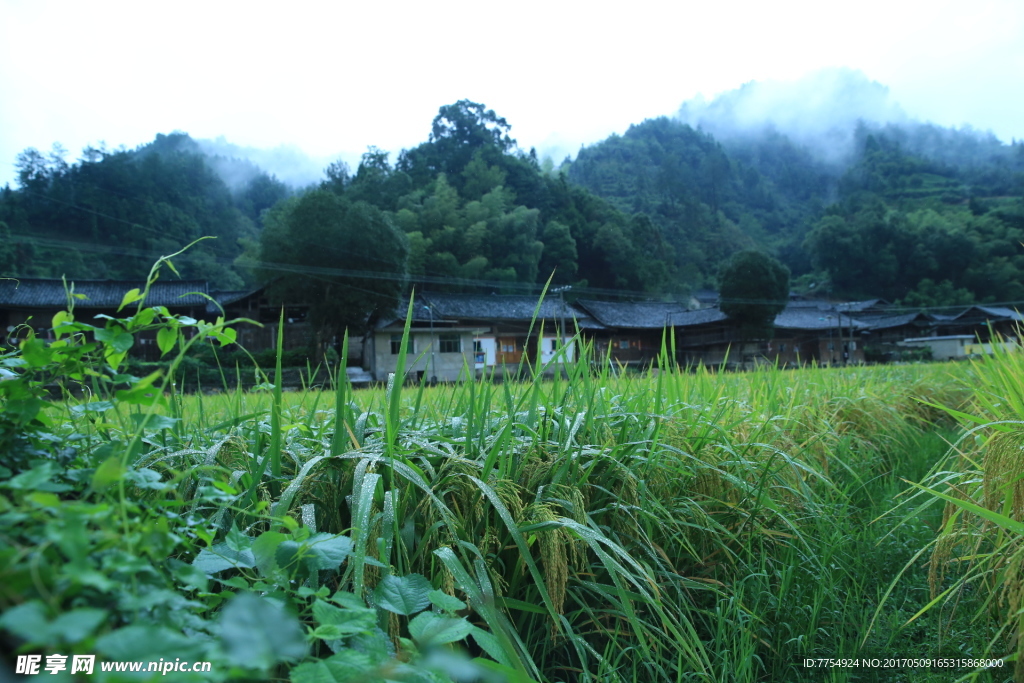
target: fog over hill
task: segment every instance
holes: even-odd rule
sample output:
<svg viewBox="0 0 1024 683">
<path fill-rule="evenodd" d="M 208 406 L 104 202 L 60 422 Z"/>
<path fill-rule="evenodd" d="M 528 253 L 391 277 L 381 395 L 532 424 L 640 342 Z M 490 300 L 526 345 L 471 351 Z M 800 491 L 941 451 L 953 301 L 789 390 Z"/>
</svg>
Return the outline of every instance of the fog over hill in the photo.
<svg viewBox="0 0 1024 683">
<path fill-rule="evenodd" d="M 229 142 L 223 135 L 213 139 L 196 139 L 199 148 L 210 160 L 211 165 L 231 189 L 243 186 L 262 170 L 274 175 L 278 180 L 296 189 L 319 183 L 324 177 L 324 169 L 331 163 L 341 158 L 352 166 L 352 157 L 358 165 L 358 155 L 341 154 L 330 156 L 312 156 L 295 146 L 281 145 L 270 149 L 242 146 Z M 240 160 L 249 164 L 239 164 L 233 160 Z"/>
<path fill-rule="evenodd" d="M 947 163 L 972 165 L 987 162 L 1009 148 L 991 133 L 977 131 L 967 126 L 957 129 L 943 127 L 912 119 L 895 100 L 886 86 L 871 80 L 862 71 L 835 67 L 815 72 L 795 81 L 751 81 L 734 90 L 722 93 L 710 100 L 700 97 L 685 102 L 676 114 L 678 120 L 709 133 L 727 145 L 731 142 L 743 143 L 775 132 L 786 136 L 795 143 L 806 148 L 820 162 L 845 167 L 855 160 L 860 142 L 869 132 L 881 132 L 910 151 Z"/>
</svg>

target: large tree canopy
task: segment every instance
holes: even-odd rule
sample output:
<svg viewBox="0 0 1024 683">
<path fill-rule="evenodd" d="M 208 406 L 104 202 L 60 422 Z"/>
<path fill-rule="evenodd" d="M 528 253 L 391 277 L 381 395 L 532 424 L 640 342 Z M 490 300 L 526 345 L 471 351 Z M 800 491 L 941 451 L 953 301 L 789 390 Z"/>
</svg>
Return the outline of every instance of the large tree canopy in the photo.
<svg viewBox="0 0 1024 683">
<path fill-rule="evenodd" d="M 408 248 L 405 236 L 393 227 L 386 215 L 376 207 L 361 201 L 351 202 L 327 190 L 319 189 L 279 204 L 266 215 L 260 248 L 262 278 L 270 283 L 269 294 L 274 301 L 308 304 L 312 323 L 324 341 L 346 328 L 361 332 L 367 330 L 377 315 L 394 310 L 402 289 Z"/>
<path fill-rule="evenodd" d="M 745 250 L 735 254 L 722 271 L 720 278 L 720 309 L 727 315 L 740 323 L 746 336 L 750 338 L 772 338 L 774 317 L 785 308 L 789 293 L 789 270 L 770 255 L 754 250 Z"/>
</svg>

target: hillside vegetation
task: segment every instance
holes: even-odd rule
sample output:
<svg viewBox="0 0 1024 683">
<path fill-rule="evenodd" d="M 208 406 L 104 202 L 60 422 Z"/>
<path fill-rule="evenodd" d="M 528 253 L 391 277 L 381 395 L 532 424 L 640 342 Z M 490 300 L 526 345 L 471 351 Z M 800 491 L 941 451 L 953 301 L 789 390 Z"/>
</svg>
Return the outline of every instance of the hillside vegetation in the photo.
<svg viewBox="0 0 1024 683">
<path fill-rule="evenodd" d="M 844 297 L 879 296 L 913 306 L 1024 300 L 1024 143 L 1007 144 L 974 132 L 914 123 L 851 123 L 842 133 L 846 151 L 825 153 L 769 125 L 736 131 L 722 128 L 721 138 L 672 118 L 651 119 L 587 148 L 559 167 L 517 147 L 508 122 L 480 104 L 464 100 L 441 108 L 424 143 L 393 155 L 371 146 L 354 172 L 342 163 L 329 165 L 318 188 L 375 207 L 407 240 L 407 257 L 394 276 L 440 289 L 516 291 L 546 282 L 607 295 L 610 289 L 633 296 L 676 297 L 695 287 L 716 286 L 720 269 L 737 250 L 756 248 L 778 257 L 792 272 L 797 286 Z M 217 289 L 239 288 L 257 283 L 254 267 L 262 266 L 263 279 L 276 277 L 261 240 L 265 212 L 312 188 L 290 188 L 248 162 L 203 154 L 201 145 L 177 132 L 134 150 L 88 149 L 72 164 L 58 145 L 49 156 L 29 149 L 18 157 L 19 187 L 0 190 L 0 269 L 5 275 L 140 278 L 151 260 L 203 235 L 214 236 L 181 259 L 183 276 L 209 279 Z M 318 260 L 375 259 L 379 254 L 345 252 L 345 226 L 316 244 Z"/>
<path fill-rule="evenodd" d="M 1018 641 L 1020 534 L 1018 428 L 1005 424 L 960 438 L 964 425 L 1019 415 L 1019 362 L 1001 355 L 982 365 L 777 370 L 728 375 L 667 370 L 638 376 L 593 372 L 586 348 L 564 378 L 498 385 L 485 380 L 438 388 L 391 383 L 385 390 L 353 392 L 343 379 L 333 390 L 281 391 L 280 363 L 261 391 L 187 396 L 175 393 L 177 369 L 188 349 L 199 343 L 231 344 L 229 327 L 171 316 L 128 295 L 124 312 L 97 329 L 66 312 L 55 319 L 59 345 L 32 338 L 0 358 L 0 636 L 5 653 L 97 654 L 100 661 L 210 661 L 212 671 L 175 680 L 286 679 L 296 683 L 356 680 L 445 681 L 494 673 L 509 681 L 818 681 L 822 672 L 804 662 L 816 658 L 942 658 L 948 665 L 903 663 L 874 671 L 832 669 L 833 680 L 946 681 L 951 673 L 1005 681 Z M 124 373 L 124 339 L 153 329 L 171 363 L 167 372 L 137 378 Z M 84 378 L 92 388 L 86 399 L 45 400 L 55 381 L 71 388 Z M 402 376 L 409 339 L 405 330 L 397 373 Z M 908 499 L 908 481 L 924 481 L 927 487 Z M 99 672 L 95 680 L 123 680 L 114 672 Z"/>
</svg>

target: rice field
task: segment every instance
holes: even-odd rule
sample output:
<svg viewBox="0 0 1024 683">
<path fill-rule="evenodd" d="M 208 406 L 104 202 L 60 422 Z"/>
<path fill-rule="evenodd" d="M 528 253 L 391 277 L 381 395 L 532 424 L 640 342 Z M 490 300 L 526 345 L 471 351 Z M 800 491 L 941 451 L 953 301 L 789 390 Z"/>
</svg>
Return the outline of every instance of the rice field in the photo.
<svg viewBox="0 0 1024 683">
<path fill-rule="evenodd" d="M 270 376 L 264 391 L 182 395 L 168 381 L 165 400 L 119 394 L 53 403 L 35 449 L 52 453 L 8 474 L 0 493 L 0 622 L 11 650 L 91 652 L 110 659 L 184 658 L 213 661 L 212 674 L 174 674 L 175 680 L 288 679 L 293 681 L 394 680 L 627 681 L 1012 681 L 1021 626 L 1024 490 L 1020 455 L 1024 362 L 1003 354 L 977 363 L 712 373 L 704 371 L 617 372 L 579 360 L 561 377 L 500 384 L 484 381 L 437 387 L 416 386 L 283 392 Z M 850 658 L 983 658 L 1008 658 L 1000 667 L 807 667 L 807 660 Z"/>
</svg>

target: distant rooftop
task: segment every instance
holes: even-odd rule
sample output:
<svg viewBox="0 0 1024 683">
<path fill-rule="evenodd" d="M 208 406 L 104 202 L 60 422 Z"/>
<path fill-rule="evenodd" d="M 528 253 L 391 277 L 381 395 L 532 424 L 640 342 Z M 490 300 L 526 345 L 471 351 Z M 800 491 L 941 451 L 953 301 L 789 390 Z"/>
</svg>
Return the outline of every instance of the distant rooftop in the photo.
<svg viewBox="0 0 1024 683">
<path fill-rule="evenodd" d="M 608 327 L 639 329 L 661 329 L 671 324 L 672 315 L 688 311 L 686 304 L 675 302 L 609 302 L 589 300 L 579 300 L 578 304 L 601 323 Z"/>
<path fill-rule="evenodd" d="M 815 310 L 802 307 L 789 306 L 776 316 L 774 324 L 777 329 L 823 330 L 840 328 L 849 329 L 867 329 L 869 325 L 845 315 L 824 310 Z"/>
<path fill-rule="evenodd" d="M 14 308 L 41 309 L 64 308 L 69 300 L 62 281 L 57 279 L 22 278 L 0 279 L 0 305 Z M 80 309 L 116 309 L 121 303 L 125 294 L 132 289 L 144 290 L 146 282 L 136 280 L 69 280 L 68 287 L 73 287 L 75 293 L 86 298 L 74 298 L 74 307 Z M 151 286 L 146 302 L 146 306 L 186 307 L 207 305 L 208 283 L 204 280 L 159 280 Z"/>
<path fill-rule="evenodd" d="M 588 317 L 579 310 L 561 301 L 557 295 L 548 294 L 542 302 L 538 296 L 520 295 L 499 295 L 453 294 L 424 292 L 420 297 L 425 305 L 438 317 L 448 319 L 460 319 L 522 321 L 528 322 L 534 319 L 553 320 L 564 319 L 568 321 Z"/>
</svg>

